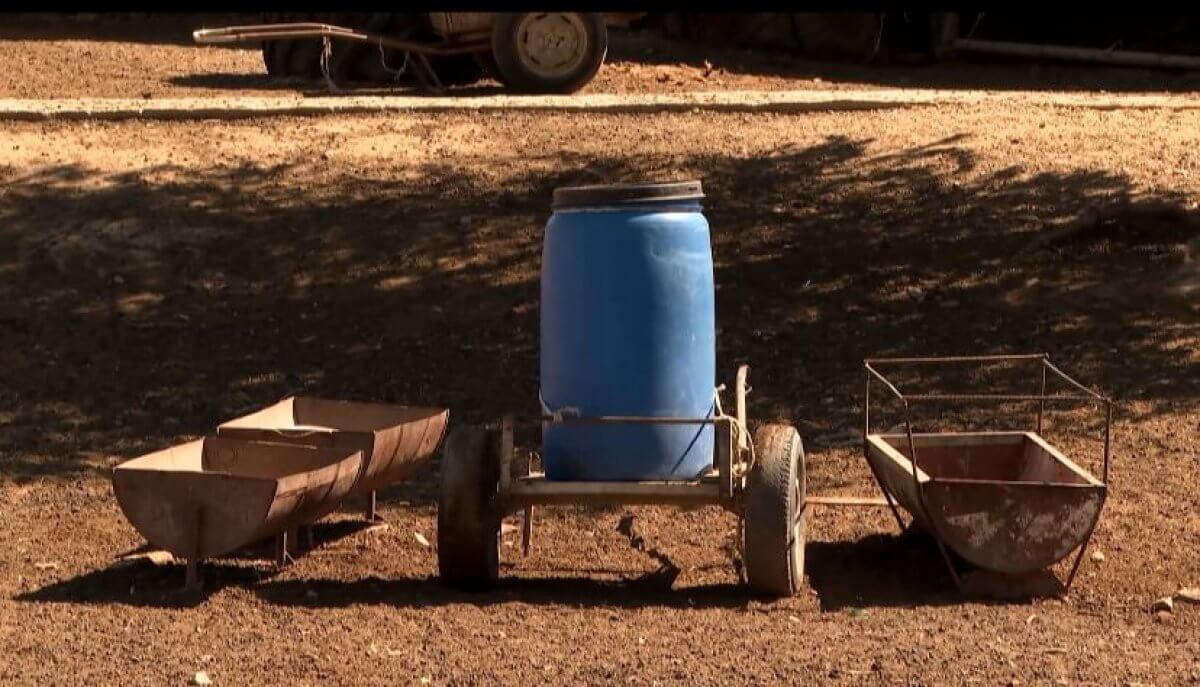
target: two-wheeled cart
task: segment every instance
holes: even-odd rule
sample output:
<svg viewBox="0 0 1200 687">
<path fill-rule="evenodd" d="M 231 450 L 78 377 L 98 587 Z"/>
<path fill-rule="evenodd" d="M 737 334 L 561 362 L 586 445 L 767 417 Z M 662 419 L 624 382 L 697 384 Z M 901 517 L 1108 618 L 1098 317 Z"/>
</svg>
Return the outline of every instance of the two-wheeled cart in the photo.
<svg viewBox="0 0 1200 687">
<path fill-rule="evenodd" d="M 717 389 L 716 411 L 710 417 L 651 417 L 629 416 L 577 417 L 559 413 L 531 418 L 529 422 L 554 423 L 714 425 L 715 439 L 713 468 L 695 480 L 665 481 L 551 481 L 525 464 L 513 466 L 515 416 L 505 415 L 497 429 L 461 425 L 450 433 L 443 454 L 441 497 L 438 510 L 438 561 L 442 581 L 461 589 L 484 590 L 498 583 L 501 521 L 508 514 L 524 511 L 523 550 L 528 553 L 532 535 L 532 517 L 535 506 L 564 505 L 718 505 L 737 514 L 742 522 L 744 571 L 747 583 L 759 593 L 776 596 L 793 595 L 803 582 L 806 511 L 805 459 L 800 434 L 791 425 L 767 424 L 749 436 L 745 407 L 749 367 L 738 368 L 734 389 L 735 415 L 724 414 Z"/>
<path fill-rule="evenodd" d="M 194 30 L 193 39 L 200 44 L 228 44 L 262 41 L 269 73 L 288 74 L 305 55 L 284 53 L 279 60 L 273 47 L 307 39 L 320 39 L 324 47 L 319 54 L 320 71 L 331 84 L 331 74 L 349 66 L 330 45 L 334 41 L 377 46 L 383 67 L 399 76 L 411 64 L 418 81 L 430 90 L 441 91 L 448 80 L 459 83 L 461 68 L 453 69 L 454 74 L 438 69 L 430 60 L 458 57 L 473 59 L 481 70 L 514 91 L 544 93 L 572 93 L 590 82 L 606 58 L 608 41 L 605 15 L 596 13 L 542 12 L 508 13 L 431 13 L 400 24 L 402 29 L 392 28 L 387 14 L 379 14 L 380 29 L 353 27 L 314 21 L 259 24 Z M 387 66 L 386 51 L 404 54 L 404 62 L 395 69 Z"/>
</svg>

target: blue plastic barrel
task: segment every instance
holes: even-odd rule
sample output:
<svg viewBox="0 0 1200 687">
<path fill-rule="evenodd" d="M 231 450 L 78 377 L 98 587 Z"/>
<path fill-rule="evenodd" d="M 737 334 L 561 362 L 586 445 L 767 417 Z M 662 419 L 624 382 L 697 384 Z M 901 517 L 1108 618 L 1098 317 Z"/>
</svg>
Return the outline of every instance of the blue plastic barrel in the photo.
<svg viewBox="0 0 1200 687">
<path fill-rule="evenodd" d="M 619 185 L 558 188 L 554 195 L 554 211 L 545 230 L 541 271 L 540 354 L 541 400 L 544 412 L 586 416 L 709 417 L 714 413 L 715 343 L 714 280 L 709 226 L 701 211 L 702 188 L 699 180 L 679 183 Z M 695 478 L 713 463 L 714 437 L 712 424 L 672 425 L 545 423 L 543 433 L 543 463 L 548 480 L 617 481 Z"/>
</svg>

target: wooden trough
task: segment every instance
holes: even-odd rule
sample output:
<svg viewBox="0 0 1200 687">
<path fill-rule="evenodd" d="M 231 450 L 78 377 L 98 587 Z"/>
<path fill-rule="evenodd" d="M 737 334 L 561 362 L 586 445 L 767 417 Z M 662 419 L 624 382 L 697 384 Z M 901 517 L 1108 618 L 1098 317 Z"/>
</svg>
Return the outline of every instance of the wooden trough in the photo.
<svg viewBox="0 0 1200 687">
<path fill-rule="evenodd" d="M 136 458 L 113 468 L 113 489 L 126 518 L 151 543 L 187 561 L 187 588 L 198 586 L 196 564 L 207 558 L 229 553 L 251 543 L 286 532 L 332 512 L 352 488 L 363 466 L 361 450 L 259 442 L 211 436 Z"/>
<path fill-rule="evenodd" d="M 367 495 L 367 519 L 376 520 L 376 490 L 388 484 L 406 479 L 431 459 L 445 435 L 449 411 L 443 408 L 415 407 L 295 396 L 285 398 L 270 406 L 219 425 L 218 436 L 260 441 L 291 443 L 362 451 L 364 457 L 360 475 L 352 487 L 351 495 Z"/>
<path fill-rule="evenodd" d="M 1107 477 L 1110 458 L 1111 400 L 1074 381 L 1042 355 L 875 359 L 866 361 L 867 393 L 864 411 L 864 455 L 899 524 L 903 526 L 896 504 L 910 512 L 913 522 L 934 536 L 955 583 L 962 584 L 946 549 L 977 567 L 1013 576 L 1045 569 L 1079 549 L 1065 586 L 1069 589 L 1100 516 L 1107 494 Z M 1035 361 L 1041 363 L 1041 387 L 1038 395 L 1008 394 L 904 394 L 874 367 L 890 364 L 971 363 L 1003 363 L 1012 361 Z M 1037 402 L 1036 427 L 1029 431 L 915 433 L 908 413 L 911 401 L 966 401 Z M 1105 409 L 1103 477 L 1096 478 L 1044 439 L 1042 434 L 1045 403 L 1061 401 L 1098 403 Z M 904 432 L 875 433 L 871 431 L 871 380 L 880 381 L 904 405 Z M 1046 394 L 1047 373 L 1051 373 L 1081 394 Z"/>
</svg>

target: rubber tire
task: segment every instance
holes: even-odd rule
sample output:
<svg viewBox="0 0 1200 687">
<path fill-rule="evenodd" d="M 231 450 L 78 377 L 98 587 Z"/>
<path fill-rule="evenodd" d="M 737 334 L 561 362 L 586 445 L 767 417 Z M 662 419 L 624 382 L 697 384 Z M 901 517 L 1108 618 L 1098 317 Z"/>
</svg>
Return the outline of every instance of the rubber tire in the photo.
<svg viewBox="0 0 1200 687">
<path fill-rule="evenodd" d="M 743 497 L 744 529 L 744 564 L 749 585 L 756 593 L 776 597 L 792 596 L 802 587 L 804 574 L 804 555 L 807 513 L 805 508 L 806 476 L 804 451 L 800 435 L 794 427 L 787 425 L 765 425 L 754 434 L 756 461 L 747 476 Z"/>
<path fill-rule="evenodd" d="M 286 40 L 269 41 L 265 40 L 261 43 L 264 63 L 268 75 L 274 77 L 290 77 L 290 55 L 296 41 Z M 292 20 L 291 16 L 279 13 L 264 13 L 261 17 L 260 22 L 265 24 L 280 23 Z"/>
<path fill-rule="evenodd" d="M 310 79 L 323 78 L 320 63 L 323 42 L 320 38 L 262 41 L 262 52 L 268 75 L 280 77 L 296 77 Z M 379 64 L 378 49 L 373 45 L 341 40 L 331 40 L 330 75 L 335 82 L 342 83 L 360 82 L 375 83 L 389 83 L 392 77 Z M 370 32 L 404 35 L 419 24 L 421 14 L 371 13 L 311 13 L 313 14 L 263 15 L 263 23 L 306 21 L 345 26 Z M 397 62 L 403 59 L 389 49 L 389 62 Z"/>
<path fill-rule="evenodd" d="M 327 13 L 302 15 L 264 15 L 263 23 L 287 21 L 311 21 L 331 24 L 423 42 L 433 43 L 440 40 L 421 13 Z M 393 83 L 393 77 L 380 62 L 378 49 L 375 45 L 334 39 L 331 43 L 330 77 L 339 84 L 358 83 L 387 84 Z M 262 50 L 268 76 L 321 79 L 320 58 L 324 43 L 320 39 L 294 39 L 262 42 Z M 478 81 L 483 74 L 482 68 L 470 55 L 452 55 L 427 58 L 444 85 L 462 85 Z M 397 68 L 404 62 L 403 52 L 387 47 L 386 58 L 390 67 Z M 413 78 L 411 73 L 403 77 L 410 82 Z"/>
<path fill-rule="evenodd" d="M 465 426 L 454 429 L 447 438 L 442 457 L 441 493 L 437 516 L 438 563 L 441 582 L 455 589 L 475 592 L 491 590 L 498 583 L 501 515 L 497 499 L 499 480 L 498 436 L 496 432 L 473 426 Z"/>
<path fill-rule="evenodd" d="M 522 18 L 531 13 L 498 13 L 494 18 L 492 30 L 492 51 L 498 74 L 502 83 L 517 91 L 529 93 L 573 93 L 591 81 L 603 63 L 607 53 L 607 29 L 602 13 L 578 13 L 584 24 L 588 42 L 584 60 L 577 68 L 562 76 L 553 79 L 540 76 L 526 67 L 519 58 L 517 28 Z"/>
<path fill-rule="evenodd" d="M 377 45 L 348 41 L 331 41 L 330 74 L 336 83 L 388 83 L 391 79 L 391 75 L 385 71 L 380 63 Z M 401 15 L 395 15 L 391 13 L 372 13 L 368 15 L 345 15 L 344 25 L 370 33 L 385 34 L 394 33 L 392 26 Z"/>
<path fill-rule="evenodd" d="M 268 75 L 278 77 L 320 78 L 322 76 L 320 66 L 320 56 L 323 45 L 320 39 L 295 39 L 288 40 L 262 41 L 262 50 L 264 61 Z M 261 20 L 264 24 L 304 21 L 331 23 L 337 23 L 338 15 L 324 14 L 309 14 L 277 13 L 263 15 Z"/>
</svg>

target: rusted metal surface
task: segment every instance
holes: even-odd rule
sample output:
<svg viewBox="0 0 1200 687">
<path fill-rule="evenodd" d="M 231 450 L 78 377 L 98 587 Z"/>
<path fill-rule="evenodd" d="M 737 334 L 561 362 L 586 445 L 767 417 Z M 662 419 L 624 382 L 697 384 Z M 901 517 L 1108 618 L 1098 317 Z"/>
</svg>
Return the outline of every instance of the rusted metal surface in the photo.
<svg viewBox="0 0 1200 687">
<path fill-rule="evenodd" d="M 448 40 L 455 41 L 461 41 L 472 37 L 490 40 L 490 34 L 493 22 L 493 13 L 473 12 L 435 12 L 429 14 L 430 22 L 435 33 Z"/>
<path fill-rule="evenodd" d="M 212 436 L 140 457 L 116 466 L 113 471 L 114 492 L 127 519 L 152 544 L 192 562 L 228 553 L 245 545 L 309 523 L 331 512 L 348 495 L 360 472 L 363 460 L 361 450 L 350 448 L 319 448 L 301 445 L 255 442 Z M 188 574 L 191 584 L 194 570 Z"/>
<path fill-rule="evenodd" d="M 805 500 L 805 505 L 812 506 L 853 507 L 886 507 L 890 505 L 888 500 L 884 497 L 829 495 L 808 495 Z"/>
<path fill-rule="evenodd" d="M 1065 586 L 1069 589 L 1107 497 L 1107 479 L 1111 455 L 1112 400 L 1073 380 L 1042 355 L 870 359 L 864 362 L 867 384 L 864 411 L 864 456 L 902 529 L 904 525 L 897 506 L 905 508 L 916 523 L 934 535 L 953 578 L 959 580 L 946 549 L 984 569 L 1016 575 L 1045 568 L 1078 551 Z M 1015 361 L 1037 362 L 1040 371 L 1039 394 L 903 394 L 875 365 L 914 364 L 1006 363 Z M 1037 401 L 1034 431 L 915 433 L 912 426 L 910 401 Z M 1041 437 L 1046 402 L 1051 401 L 1087 402 L 1103 406 L 1105 417 L 1102 479 L 1097 479 Z M 880 381 L 903 406 L 904 433 L 879 434 L 871 431 L 871 381 Z M 1045 394 L 1046 378 L 1050 373 L 1083 394 Z"/>
<path fill-rule="evenodd" d="M 938 480 L 926 486 L 926 500 L 931 516 L 939 521 L 938 532 L 951 549 L 981 568 L 1012 574 L 1031 572 L 1047 567 L 1061 560 L 1086 540 L 1096 525 L 1104 499 L 1103 489 L 1076 485 L 1046 484 L 1006 484 L 989 481 L 972 482 Z"/>
<path fill-rule="evenodd" d="M 1046 444 L 1034 432 L 981 432 L 946 434 L 915 434 L 913 438 L 921 461 L 914 487 L 906 434 L 868 436 L 868 458 L 877 469 L 888 492 L 927 530 L 937 533 L 950 548 L 969 562 L 989 570 L 1017 574 L 1044 568 L 1064 558 L 1090 535 L 1096 524 L 1104 498 L 1104 485 Z"/>
<path fill-rule="evenodd" d="M 216 431 L 219 436 L 252 440 L 291 443 L 363 451 L 362 476 L 354 483 L 351 495 L 366 495 L 388 484 L 406 479 L 431 459 L 441 442 L 447 426 L 449 411 L 445 409 L 333 400 L 299 396 L 288 397 L 269 407 L 221 424 Z"/>
</svg>

